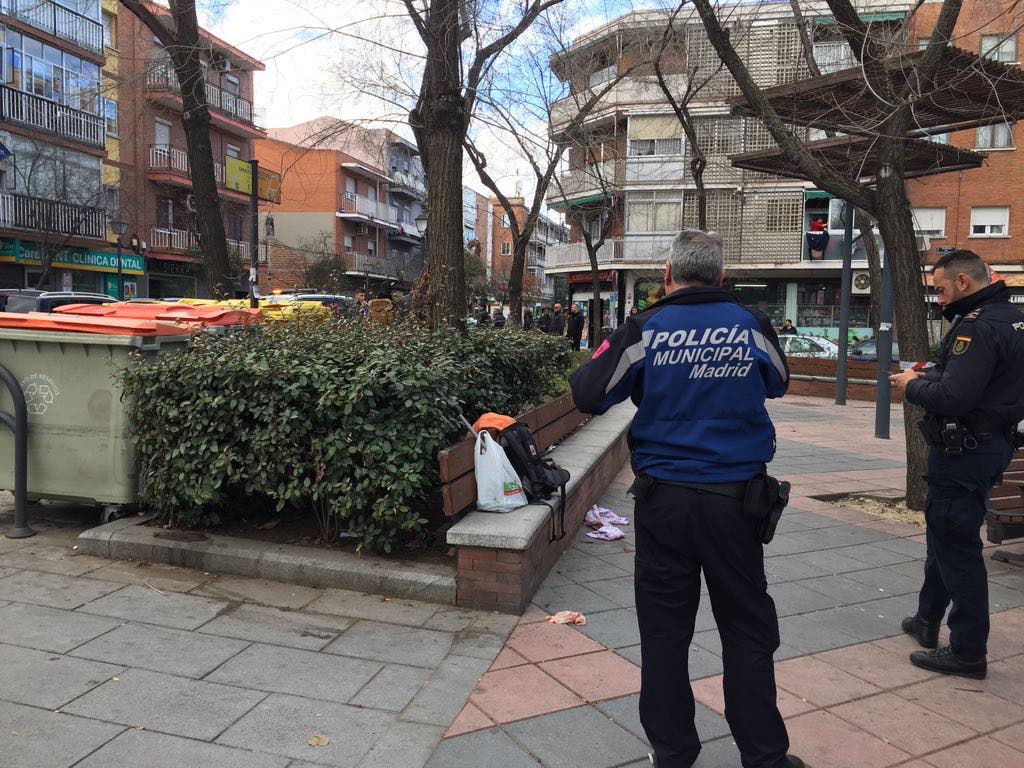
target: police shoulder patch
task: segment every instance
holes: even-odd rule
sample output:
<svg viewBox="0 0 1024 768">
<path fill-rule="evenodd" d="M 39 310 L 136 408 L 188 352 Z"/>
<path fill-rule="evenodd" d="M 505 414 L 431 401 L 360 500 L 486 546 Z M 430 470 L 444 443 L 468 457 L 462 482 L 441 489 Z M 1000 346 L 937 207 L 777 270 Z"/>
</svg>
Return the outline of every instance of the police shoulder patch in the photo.
<svg viewBox="0 0 1024 768">
<path fill-rule="evenodd" d="M 972 311 L 963 317 L 963 320 L 975 320 L 979 317 L 981 313 L 981 309 L 977 309 Z"/>
<path fill-rule="evenodd" d="M 964 354 L 967 350 L 971 342 L 971 337 L 965 336 L 957 336 L 954 344 L 952 348 L 952 354 L 958 356 Z"/>
</svg>

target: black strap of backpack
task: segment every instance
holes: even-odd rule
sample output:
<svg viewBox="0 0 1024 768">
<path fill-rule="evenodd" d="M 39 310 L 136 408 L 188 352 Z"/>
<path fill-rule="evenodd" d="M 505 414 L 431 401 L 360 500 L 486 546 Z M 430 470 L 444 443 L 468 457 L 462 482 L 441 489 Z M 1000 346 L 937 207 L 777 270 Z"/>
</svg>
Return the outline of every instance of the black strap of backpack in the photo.
<svg viewBox="0 0 1024 768">
<path fill-rule="evenodd" d="M 560 510 L 558 516 L 558 520 L 556 525 L 556 515 L 554 506 L 546 501 L 534 502 L 543 504 L 548 507 L 551 513 L 551 534 L 549 538 L 549 543 L 561 540 L 566 535 L 565 524 L 565 512 L 566 498 L 565 485 L 560 486 Z"/>
</svg>

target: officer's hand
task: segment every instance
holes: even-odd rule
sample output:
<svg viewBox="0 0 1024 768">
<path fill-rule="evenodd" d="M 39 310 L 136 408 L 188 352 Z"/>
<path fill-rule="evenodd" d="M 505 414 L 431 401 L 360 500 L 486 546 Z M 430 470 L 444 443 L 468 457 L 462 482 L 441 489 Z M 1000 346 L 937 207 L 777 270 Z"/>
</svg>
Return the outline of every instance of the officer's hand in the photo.
<svg viewBox="0 0 1024 768">
<path fill-rule="evenodd" d="M 898 374 L 893 374 L 889 376 L 890 381 L 895 384 L 902 391 L 904 392 L 909 382 L 919 378 L 923 378 L 926 376 L 925 372 L 920 372 L 909 369 Z"/>
</svg>

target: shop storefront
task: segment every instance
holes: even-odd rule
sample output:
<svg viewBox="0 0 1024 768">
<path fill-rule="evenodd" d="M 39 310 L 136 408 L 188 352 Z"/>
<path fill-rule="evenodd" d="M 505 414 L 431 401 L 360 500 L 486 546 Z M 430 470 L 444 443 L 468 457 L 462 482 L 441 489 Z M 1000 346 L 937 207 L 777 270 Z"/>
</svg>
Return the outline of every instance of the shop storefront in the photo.
<svg viewBox="0 0 1024 768">
<path fill-rule="evenodd" d="M 727 281 L 726 287 L 731 288 L 739 302 L 766 314 L 774 327 L 779 328 L 787 318 L 792 320 L 800 334 L 826 337 L 837 341 L 840 322 L 841 300 L 841 278 L 823 277 L 807 280 L 766 279 L 762 280 L 741 279 Z M 851 294 L 850 309 L 849 340 L 854 341 L 872 336 L 873 332 L 868 323 L 870 295 L 866 293 Z"/>
<path fill-rule="evenodd" d="M 191 262 L 149 259 L 148 289 L 150 298 L 196 298 L 196 280 Z"/>
<path fill-rule="evenodd" d="M 50 290 L 104 293 L 114 298 L 118 295 L 117 254 L 74 247 L 60 249 L 52 258 L 50 273 L 44 287 Z M 41 250 L 38 243 L 16 239 L 0 239 L 0 262 L 16 266 L 20 271 L 16 278 L 22 287 L 36 288 L 43 271 Z M 131 253 L 121 255 L 121 267 L 125 298 L 130 299 L 139 295 L 139 279 L 144 273 L 145 262 L 142 256 Z"/>
<path fill-rule="evenodd" d="M 619 304 L 618 273 L 613 270 L 600 271 L 601 302 L 602 328 L 617 328 Z M 581 311 L 588 316 L 588 328 L 584 333 L 588 335 L 592 298 L 592 276 L 590 272 L 569 273 L 568 282 L 570 297 L 570 302 L 578 305 Z"/>
</svg>

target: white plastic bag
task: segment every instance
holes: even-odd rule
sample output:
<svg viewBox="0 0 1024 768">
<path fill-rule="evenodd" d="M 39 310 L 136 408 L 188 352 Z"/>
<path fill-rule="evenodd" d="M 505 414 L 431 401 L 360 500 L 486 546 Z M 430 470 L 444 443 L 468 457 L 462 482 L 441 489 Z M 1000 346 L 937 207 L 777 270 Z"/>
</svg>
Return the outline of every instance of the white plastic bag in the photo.
<svg viewBox="0 0 1024 768">
<path fill-rule="evenodd" d="M 496 512 L 510 512 L 528 503 L 521 481 L 508 459 L 502 447 L 496 443 L 486 430 L 482 430 L 477 434 L 475 454 L 475 472 L 477 487 L 477 509 Z"/>
</svg>

